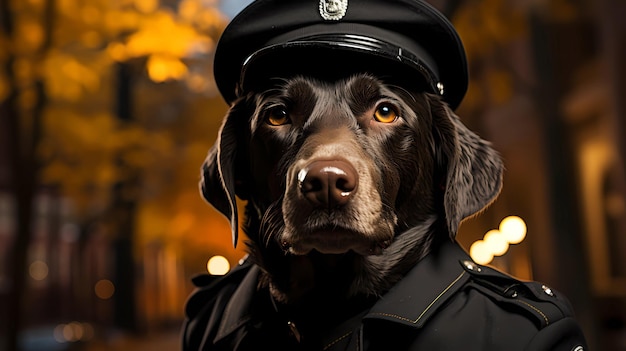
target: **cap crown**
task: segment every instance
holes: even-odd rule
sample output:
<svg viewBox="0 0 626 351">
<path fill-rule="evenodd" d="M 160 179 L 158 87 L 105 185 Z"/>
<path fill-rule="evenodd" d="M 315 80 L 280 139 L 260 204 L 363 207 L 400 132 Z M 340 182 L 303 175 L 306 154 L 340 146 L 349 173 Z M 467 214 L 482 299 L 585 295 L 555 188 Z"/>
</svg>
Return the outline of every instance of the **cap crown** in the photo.
<svg viewBox="0 0 626 351">
<path fill-rule="evenodd" d="M 468 77 L 466 57 L 460 38 L 451 23 L 438 11 L 427 3 L 417 0 L 256 0 L 238 14 L 228 25 L 219 41 L 215 54 L 214 69 L 216 83 L 225 100 L 229 103 L 247 91 L 261 88 L 273 78 L 299 74 L 311 74 L 319 78 L 335 78 L 360 71 L 372 72 L 393 79 L 402 79 L 418 88 L 442 95 L 444 100 L 454 109 L 461 101 L 467 89 Z"/>
</svg>

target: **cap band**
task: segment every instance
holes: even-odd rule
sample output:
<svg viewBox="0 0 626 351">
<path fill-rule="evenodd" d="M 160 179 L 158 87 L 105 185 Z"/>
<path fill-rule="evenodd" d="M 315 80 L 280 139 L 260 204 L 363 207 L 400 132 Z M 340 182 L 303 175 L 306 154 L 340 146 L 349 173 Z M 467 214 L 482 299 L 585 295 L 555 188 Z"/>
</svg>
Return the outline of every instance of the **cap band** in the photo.
<svg viewBox="0 0 626 351">
<path fill-rule="evenodd" d="M 342 23 L 331 26 L 316 25 L 286 33 L 269 41 L 261 49 L 254 52 L 246 58 L 242 66 L 238 90 L 238 94 L 244 94 L 248 89 L 250 72 L 256 69 L 262 69 L 266 72 L 265 79 L 270 74 L 283 77 L 293 71 L 303 73 L 311 69 L 312 64 L 316 69 L 314 73 L 330 75 L 330 66 L 342 59 L 338 55 L 348 55 L 342 61 L 344 67 L 351 67 L 343 73 L 354 73 L 378 71 L 390 71 L 387 65 L 384 70 L 376 65 L 384 65 L 391 63 L 397 68 L 407 66 L 419 73 L 420 77 L 428 91 L 434 93 L 440 94 L 438 72 L 438 67 L 433 58 L 422 48 L 413 41 L 398 34 L 381 29 L 365 25 L 349 23 Z M 281 62 L 281 58 L 287 54 L 285 50 L 290 50 L 289 62 Z M 332 53 L 333 57 L 322 57 L 324 53 Z M 262 58 L 265 65 L 257 65 Z M 374 56 L 380 59 L 371 61 Z M 377 39 L 383 36 L 386 40 Z M 359 62 L 370 62 L 364 65 Z M 260 77 L 256 74 L 252 74 L 256 78 Z M 302 32 L 309 35 L 302 36 Z M 311 60 L 314 56 L 318 60 Z M 252 68 L 256 66 L 261 68 Z"/>
</svg>

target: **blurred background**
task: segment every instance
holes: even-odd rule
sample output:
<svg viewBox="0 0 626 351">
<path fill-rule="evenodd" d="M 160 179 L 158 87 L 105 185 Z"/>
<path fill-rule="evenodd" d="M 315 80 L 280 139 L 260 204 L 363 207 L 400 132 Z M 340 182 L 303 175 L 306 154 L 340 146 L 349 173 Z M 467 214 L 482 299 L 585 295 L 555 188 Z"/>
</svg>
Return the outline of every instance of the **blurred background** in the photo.
<svg viewBox="0 0 626 351">
<path fill-rule="evenodd" d="M 227 220 L 202 200 L 198 191 L 199 170 L 227 108 L 212 82 L 212 55 L 218 37 L 229 20 L 248 0 L 0 0 L 0 350 L 177 350 L 185 300 L 193 288 L 190 279 L 197 274 L 221 274 L 245 255 L 243 248 L 232 249 Z M 470 63 L 471 84 L 465 100 L 457 111 L 461 118 L 501 152 L 507 167 L 502 195 L 489 209 L 462 225 L 458 238 L 476 260 L 523 278 L 542 281 L 570 298 L 593 350 L 626 350 L 626 205 L 625 201 L 626 129 L 626 2 L 620 0 L 430 0 L 432 4 L 451 18 L 465 43 Z"/>
</svg>

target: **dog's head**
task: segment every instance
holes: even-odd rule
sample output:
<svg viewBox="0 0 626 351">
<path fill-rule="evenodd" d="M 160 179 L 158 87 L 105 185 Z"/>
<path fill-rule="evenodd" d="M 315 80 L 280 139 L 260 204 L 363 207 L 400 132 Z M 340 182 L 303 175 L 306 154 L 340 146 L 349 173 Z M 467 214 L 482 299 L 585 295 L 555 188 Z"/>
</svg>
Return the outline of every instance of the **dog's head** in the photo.
<svg viewBox="0 0 626 351">
<path fill-rule="evenodd" d="M 241 98 L 233 106 L 225 119 L 217 141 L 204 164 L 202 192 L 207 200 L 232 221 L 233 241 L 237 241 L 238 216 L 235 195 L 248 201 L 249 237 L 261 252 L 284 251 L 291 255 L 306 255 L 312 250 L 325 254 L 339 254 L 351 251 L 363 256 L 383 254 L 386 250 L 399 251 L 425 237 L 404 234 L 414 228 L 421 228 L 427 233 L 454 237 L 459 223 L 465 218 L 481 210 L 492 201 L 500 189 L 502 168 L 499 157 L 486 142 L 470 131 L 438 96 L 421 92 L 412 92 L 364 74 L 333 82 L 323 82 L 304 77 L 288 79 L 273 89 Z M 432 229 L 435 223 L 441 223 L 444 231 Z"/>
<path fill-rule="evenodd" d="M 405 270 L 392 268 L 413 263 L 421 257 L 435 239 L 455 237 L 460 221 L 484 208 L 495 198 L 501 187 L 502 165 L 499 157 L 489 144 L 467 128 L 454 113 L 452 108 L 464 94 L 467 77 L 457 61 L 464 63 L 464 57 L 446 58 L 445 73 L 438 75 L 435 63 L 423 61 L 398 62 L 398 57 L 380 55 L 385 50 L 371 51 L 370 42 L 338 47 L 332 43 L 345 43 L 346 37 L 327 33 L 311 41 L 288 39 L 284 44 L 272 44 L 255 52 L 245 60 L 243 72 L 237 72 L 237 95 L 224 94 L 231 106 L 203 168 L 202 193 L 211 204 L 230 219 L 234 244 L 238 239 L 238 214 L 236 196 L 246 201 L 246 227 L 252 250 L 271 275 L 290 275 L 284 261 L 317 256 L 338 257 L 349 256 L 352 267 L 348 291 L 378 294 L 395 281 L 387 275 L 402 274 Z M 250 23 L 252 14 L 268 8 L 279 12 L 291 2 L 260 0 L 263 4 L 244 11 L 243 19 L 234 21 L 237 28 L 251 25 L 256 33 L 264 31 Z M 436 11 L 419 2 L 400 0 L 384 2 L 401 16 L 407 4 L 419 4 L 420 13 Z M 310 49 L 317 53 L 336 54 L 329 66 L 311 60 Z M 218 54 L 215 67 L 228 71 L 233 64 L 220 62 Z M 455 33 L 445 32 L 446 44 L 453 37 L 453 46 L 459 44 Z M 280 290 L 291 290 L 293 282 L 285 278 Z M 460 70 L 459 85 L 447 76 Z M 375 2 L 363 1 L 370 14 Z M 352 25 L 356 30 L 371 33 L 371 29 Z M 222 90 L 229 89 L 231 80 L 221 83 Z M 449 86 L 452 93 L 444 94 L 441 86 Z M 407 53 L 402 58 L 415 57 L 415 50 Z M 222 45 L 228 47 L 232 38 Z"/>
</svg>

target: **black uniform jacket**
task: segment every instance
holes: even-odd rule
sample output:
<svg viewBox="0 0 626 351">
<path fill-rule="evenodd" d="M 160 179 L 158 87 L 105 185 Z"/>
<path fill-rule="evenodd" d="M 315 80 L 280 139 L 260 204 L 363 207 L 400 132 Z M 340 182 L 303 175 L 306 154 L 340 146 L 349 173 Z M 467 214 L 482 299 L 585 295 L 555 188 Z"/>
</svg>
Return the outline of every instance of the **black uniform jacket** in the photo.
<svg viewBox="0 0 626 351">
<path fill-rule="evenodd" d="M 396 285 L 370 308 L 355 315 L 320 338 L 321 342 L 315 346 L 298 344 L 296 332 L 288 333 L 289 327 L 286 320 L 281 320 L 271 306 L 267 292 L 259 291 L 257 281 L 260 269 L 253 264 L 245 263 L 235 268 L 226 276 L 215 281 L 207 276 L 196 277 L 194 281 L 198 288 L 187 302 L 186 311 L 187 318 L 183 332 L 183 350 L 424 350 L 548 350 L 581 351 L 587 349 L 585 339 L 575 319 L 568 301 L 559 293 L 538 282 L 523 282 L 486 266 L 476 265 L 457 243 L 449 242 L 422 260 Z"/>
</svg>

